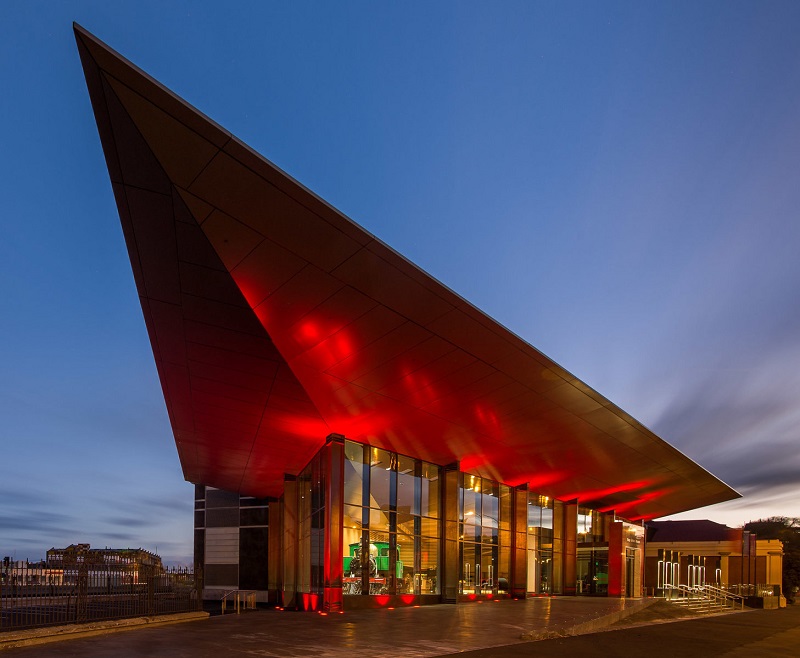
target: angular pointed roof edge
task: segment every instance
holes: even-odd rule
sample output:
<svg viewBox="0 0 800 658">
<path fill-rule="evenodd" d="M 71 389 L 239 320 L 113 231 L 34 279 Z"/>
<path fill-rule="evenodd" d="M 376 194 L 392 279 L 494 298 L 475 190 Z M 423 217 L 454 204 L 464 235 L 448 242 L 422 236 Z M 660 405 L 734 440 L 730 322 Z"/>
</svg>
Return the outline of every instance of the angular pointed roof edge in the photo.
<svg viewBox="0 0 800 658">
<path fill-rule="evenodd" d="M 336 217 L 337 220 L 376 245 L 376 249 L 384 250 L 414 272 L 415 277 L 427 282 L 436 288 L 436 292 L 454 300 L 468 309 L 475 320 L 491 330 L 502 332 L 504 338 L 552 371 L 584 396 L 659 443 L 663 448 L 677 457 L 676 465 L 683 471 L 688 464 L 706 474 L 717 490 L 716 498 L 729 499 L 740 495 L 675 448 L 658 437 L 647 428 L 593 389 L 550 359 L 529 343 L 493 319 L 455 292 L 421 269 L 304 186 L 271 162 L 239 141 L 230 133 L 204 114 L 182 99 L 76 23 L 74 29 L 78 41 L 100 67 L 113 73 L 115 69 L 135 72 L 134 79 L 127 75 L 125 84 L 138 85 L 137 79 L 145 80 L 148 87 L 144 93 L 151 94 L 155 91 L 166 112 L 181 116 L 189 128 L 201 130 L 208 136 L 210 128 L 212 134 L 207 138 L 221 148 L 230 141 L 234 141 L 251 155 Z M 728 491 L 724 495 L 718 488 L 719 483 Z M 97 58 L 103 59 L 103 67 Z"/>
</svg>

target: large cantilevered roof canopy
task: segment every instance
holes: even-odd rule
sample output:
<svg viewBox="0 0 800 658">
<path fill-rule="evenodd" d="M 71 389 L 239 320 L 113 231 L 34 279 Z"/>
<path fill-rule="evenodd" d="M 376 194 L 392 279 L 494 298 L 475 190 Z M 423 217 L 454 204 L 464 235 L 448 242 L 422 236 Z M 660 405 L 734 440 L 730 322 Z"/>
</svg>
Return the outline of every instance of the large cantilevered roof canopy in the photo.
<svg viewBox="0 0 800 658">
<path fill-rule="evenodd" d="M 280 495 L 285 473 L 297 474 L 332 433 L 440 464 L 459 462 L 463 470 L 605 510 L 630 519 L 652 518 L 734 498 L 737 493 L 572 375 L 363 229 L 77 25 L 77 42 L 139 294 L 184 474 L 187 480 L 257 496 Z"/>
</svg>

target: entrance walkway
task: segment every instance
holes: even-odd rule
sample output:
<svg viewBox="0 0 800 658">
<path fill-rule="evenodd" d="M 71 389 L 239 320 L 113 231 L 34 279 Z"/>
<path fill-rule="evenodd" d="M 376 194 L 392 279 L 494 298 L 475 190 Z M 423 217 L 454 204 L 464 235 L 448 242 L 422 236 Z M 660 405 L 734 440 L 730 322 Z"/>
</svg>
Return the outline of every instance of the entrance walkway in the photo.
<svg viewBox="0 0 800 658">
<path fill-rule="evenodd" d="M 599 625 L 608 624 L 610 616 L 639 609 L 644 602 L 570 597 L 413 608 L 356 611 L 326 616 L 312 613 L 261 611 L 220 617 L 157 628 L 148 628 L 109 635 L 7 650 L 4 655 L 24 657 L 65 656 L 128 658 L 133 656 L 220 657 L 252 656 L 275 657 L 309 656 L 339 658 L 393 656 L 424 658 L 465 652 L 474 657 L 572 655 L 630 656 L 633 647 L 646 652 L 649 658 L 657 656 L 649 642 L 642 643 L 641 634 L 651 628 L 661 628 L 663 636 L 674 636 L 675 627 L 726 620 L 726 627 L 754 629 L 757 625 L 743 623 L 762 618 L 774 623 L 786 617 L 786 611 L 751 611 L 704 620 L 635 628 L 586 636 L 528 643 L 521 640 L 523 634 L 562 634 L 579 625 L 585 631 L 595 619 Z M 567 649 L 561 643 L 587 639 L 590 649 L 574 647 Z M 671 655 L 721 655 L 712 653 L 694 654 L 673 646 Z M 778 631 L 756 633 L 760 642 Z M 602 649 L 601 653 L 586 653 L 593 647 Z M 799 623 L 800 615 L 791 610 L 794 621 Z M 713 631 L 709 638 L 716 639 L 721 631 Z M 782 655 L 752 653 L 748 655 Z"/>
</svg>

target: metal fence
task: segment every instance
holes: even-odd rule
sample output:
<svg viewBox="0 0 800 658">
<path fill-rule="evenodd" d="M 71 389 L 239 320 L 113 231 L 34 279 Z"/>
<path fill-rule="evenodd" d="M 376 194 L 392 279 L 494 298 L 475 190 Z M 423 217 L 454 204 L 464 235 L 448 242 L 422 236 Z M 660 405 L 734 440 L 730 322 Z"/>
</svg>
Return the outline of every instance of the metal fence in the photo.
<svg viewBox="0 0 800 658">
<path fill-rule="evenodd" d="M 81 563 L 72 565 L 39 563 L 17 562 L 0 566 L 0 632 L 49 626 L 195 611 L 200 609 L 193 572 L 183 569 L 164 569 L 158 566 L 131 563 L 111 565 Z"/>
<path fill-rule="evenodd" d="M 747 584 L 743 585 L 730 585 L 725 588 L 728 591 L 743 597 L 759 597 L 780 596 L 781 592 L 781 586 L 774 584 Z"/>
</svg>

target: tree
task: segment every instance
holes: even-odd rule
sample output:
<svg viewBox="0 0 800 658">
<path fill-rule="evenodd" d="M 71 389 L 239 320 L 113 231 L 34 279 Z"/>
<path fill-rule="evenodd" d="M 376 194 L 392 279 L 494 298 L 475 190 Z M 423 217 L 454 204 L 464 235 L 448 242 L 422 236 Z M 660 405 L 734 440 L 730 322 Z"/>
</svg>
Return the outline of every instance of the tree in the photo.
<svg viewBox="0 0 800 658">
<path fill-rule="evenodd" d="M 783 579 L 782 588 L 788 602 L 793 603 L 800 587 L 800 518 L 794 517 L 771 517 L 766 519 L 748 522 L 743 529 L 755 533 L 759 539 L 779 539 L 784 545 L 783 571 Z"/>
</svg>

